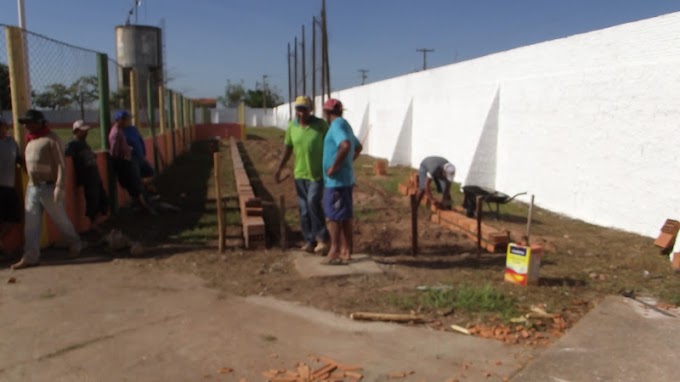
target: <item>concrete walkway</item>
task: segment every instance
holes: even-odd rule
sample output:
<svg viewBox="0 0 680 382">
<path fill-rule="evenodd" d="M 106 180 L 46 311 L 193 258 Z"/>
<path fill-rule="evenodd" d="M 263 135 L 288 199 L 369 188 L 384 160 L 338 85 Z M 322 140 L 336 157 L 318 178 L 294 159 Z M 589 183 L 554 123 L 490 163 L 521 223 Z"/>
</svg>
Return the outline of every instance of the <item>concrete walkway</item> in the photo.
<svg viewBox="0 0 680 382">
<path fill-rule="evenodd" d="M 293 252 L 294 266 L 302 278 L 329 277 L 368 274 L 379 274 L 383 272 L 381 268 L 367 255 L 361 254 L 356 254 L 352 256 L 352 261 L 345 265 L 324 265 L 326 258 L 321 256 L 309 254 L 302 252 Z"/>
<path fill-rule="evenodd" d="M 632 300 L 621 297 L 609 297 L 593 310 L 560 340 L 513 379 L 513 381 L 536 382 L 647 381 L 663 382 L 680 380 L 678 369 L 678 357 L 680 357 L 680 318 L 671 318 L 651 310 Z M 672 313 L 680 317 L 677 311 Z"/>
<path fill-rule="evenodd" d="M 363 324 L 323 312 L 267 298 L 244 299 L 227 296 L 203 286 L 201 279 L 189 274 L 177 274 L 158 270 L 154 260 L 126 260 L 86 265 L 46 266 L 15 272 L 0 270 L 0 381 L 187 381 L 192 380 L 263 381 L 261 372 L 272 368 L 290 368 L 311 354 L 325 355 L 345 363 L 364 365 L 366 381 L 382 381 L 389 372 L 414 370 L 415 374 L 401 381 L 443 381 L 453 377 L 463 381 L 498 381 L 515 373 L 525 364 L 531 352 L 527 349 L 506 346 L 497 342 L 459 335 L 385 324 Z M 234 368 L 234 373 L 219 376 L 217 370 L 224 367 Z M 9 277 L 16 277 L 17 283 L 7 284 Z"/>
</svg>

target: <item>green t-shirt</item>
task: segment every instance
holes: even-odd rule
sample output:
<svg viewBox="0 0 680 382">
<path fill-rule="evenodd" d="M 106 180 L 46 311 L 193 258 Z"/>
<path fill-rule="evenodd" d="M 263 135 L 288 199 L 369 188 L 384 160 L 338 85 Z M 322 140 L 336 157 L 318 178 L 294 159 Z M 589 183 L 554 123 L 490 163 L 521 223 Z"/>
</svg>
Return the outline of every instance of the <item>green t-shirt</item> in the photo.
<svg viewBox="0 0 680 382">
<path fill-rule="evenodd" d="M 322 164 L 324 141 L 325 135 L 328 130 L 328 124 L 322 119 L 312 116 L 309 125 L 303 128 L 296 119 L 290 122 L 287 130 L 285 136 L 284 144 L 293 149 L 295 162 L 294 171 L 294 178 L 297 179 L 319 181 L 323 179 L 323 173 Z"/>
</svg>

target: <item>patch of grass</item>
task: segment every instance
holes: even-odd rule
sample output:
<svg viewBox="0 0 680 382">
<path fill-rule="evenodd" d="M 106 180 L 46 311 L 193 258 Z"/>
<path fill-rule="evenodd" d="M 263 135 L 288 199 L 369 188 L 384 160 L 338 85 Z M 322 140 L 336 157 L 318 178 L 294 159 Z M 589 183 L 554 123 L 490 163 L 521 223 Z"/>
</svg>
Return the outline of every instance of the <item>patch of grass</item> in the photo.
<svg viewBox="0 0 680 382">
<path fill-rule="evenodd" d="M 672 305 L 676 306 L 680 306 L 680 292 L 669 290 L 670 291 L 665 291 L 661 293 L 661 299 L 665 302 Z"/>
<path fill-rule="evenodd" d="M 489 283 L 481 287 L 469 285 L 463 285 L 453 289 L 447 290 L 433 290 L 427 291 L 419 295 L 407 294 L 396 294 L 388 295 L 386 302 L 390 305 L 402 310 L 429 310 L 452 309 L 463 311 L 472 314 L 496 314 L 505 320 L 517 315 L 518 310 L 517 301 L 513 298 L 493 288 Z"/>
<path fill-rule="evenodd" d="M 517 308 L 516 301 L 512 298 L 494 289 L 490 284 L 487 284 L 481 288 L 470 286 L 463 286 L 453 291 L 456 295 L 454 307 L 472 313 L 497 313 L 504 319 L 509 319 L 517 314 Z"/>
<path fill-rule="evenodd" d="M 377 215 L 377 211 L 375 209 L 371 208 L 359 208 L 354 211 L 355 218 L 357 219 L 365 222 L 372 219 L 373 218 Z"/>
<path fill-rule="evenodd" d="M 389 294 L 384 298 L 387 304 L 401 310 L 405 311 L 409 311 L 418 309 L 420 305 L 418 295 L 407 294 L 393 293 L 394 294 Z"/>
<path fill-rule="evenodd" d="M 254 137 L 256 136 L 260 139 L 271 140 L 278 140 L 283 141 L 285 134 L 285 130 L 280 129 L 275 127 L 246 127 L 246 134 L 247 138 L 259 139 Z"/>
<path fill-rule="evenodd" d="M 102 146 L 100 128 L 96 127 L 91 129 L 88 134 L 87 141 L 91 148 L 95 151 L 101 150 Z M 58 128 L 53 130 L 60 138 L 64 145 L 73 139 L 72 130 L 67 128 Z M 141 135 L 145 138 L 151 136 L 151 129 L 147 128 L 140 128 L 139 130 Z M 147 147 L 147 151 L 151 149 L 150 147 Z"/>
<path fill-rule="evenodd" d="M 382 179 L 376 179 L 375 182 L 389 193 L 393 195 L 398 195 L 398 185 L 406 179 L 408 175 L 400 176 L 396 174 L 389 174 L 386 178 Z"/>
</svg>

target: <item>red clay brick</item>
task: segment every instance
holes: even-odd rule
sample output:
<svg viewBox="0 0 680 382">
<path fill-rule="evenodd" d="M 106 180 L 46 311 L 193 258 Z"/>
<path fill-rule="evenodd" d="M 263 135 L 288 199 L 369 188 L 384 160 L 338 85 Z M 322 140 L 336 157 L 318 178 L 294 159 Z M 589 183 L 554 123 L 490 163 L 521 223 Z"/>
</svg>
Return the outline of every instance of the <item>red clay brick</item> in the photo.
<svg viewBox="0 0 680 382">
<path fill-rule="evenodd" d="M 670 233 L 662 232 L 656 240 L 655 239 L 654 245 L 661 248 L 668 248 L 674 245 L 676 239 L 676 235 Z"/>
</svg>

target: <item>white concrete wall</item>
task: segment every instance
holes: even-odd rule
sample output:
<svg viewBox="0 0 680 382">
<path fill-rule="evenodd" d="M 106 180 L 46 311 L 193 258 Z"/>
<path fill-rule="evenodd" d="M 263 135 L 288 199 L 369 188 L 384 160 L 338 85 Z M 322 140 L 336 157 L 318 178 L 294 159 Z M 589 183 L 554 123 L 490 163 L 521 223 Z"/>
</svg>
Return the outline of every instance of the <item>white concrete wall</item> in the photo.
<svg viewBox="0 0 680 382">
<path fill-rule="evenodd" d="M 275 125 L 274 109 L 270 109 L 252 108 L 246 107 L 246 125 L 254 127 L 270 127 Z M 238 112 L 237 108 L 219 108 L 210 110 L 212 123 L 238 123 Z"/>
<path fill-rule="evenodd" d="M 48 121 L 52 123 L 64 124 L 65 123 L 72 123 L 77 120 L 81 119 L 81 114 L 79 110 L 66 109 L 64 110 L 44 110 L 42 111 Z M 85 110 L 85 121 L 90 123 L 99 122 L 99 110 Z M 10 123 L 12 120 L 12 111 L 2 111 L 2 118 Z"/>
<path fill-rule="evenodd" d="M 443 155 L 458 167 L 457 182 L 493 187 L 508 194 L 524 191 L 536 194 L 536 203 L 545 208 L 593 223 L 653 236 L 667 217 L 680 218 L 680 134 L 677 130 L 680 121 L 680 12 L 521 48 L 443 67 L 336 92 L 334 96 L 345 103 L 347 118 L 365 144 L 368 154 L 389 159 L 392 164 L 408 164 L 414 167 L 427 155 Z M 276 125 L 285 129 L 288 119 L 288 104 L 275 109 Z"/>
</svg>

